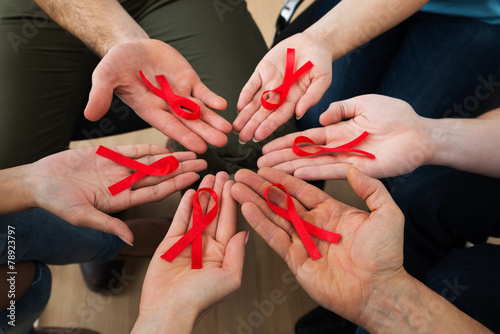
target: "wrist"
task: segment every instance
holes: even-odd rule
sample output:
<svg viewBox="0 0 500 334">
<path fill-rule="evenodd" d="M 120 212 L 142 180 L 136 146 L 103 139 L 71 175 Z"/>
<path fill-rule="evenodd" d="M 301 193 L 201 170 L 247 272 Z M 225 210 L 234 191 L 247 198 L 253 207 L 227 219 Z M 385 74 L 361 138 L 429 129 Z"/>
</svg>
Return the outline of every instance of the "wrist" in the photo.
<svg viewBox="0 0 500 334">
<path fill-rule="evenodd" d="M 132 331 L 133 334 L 152 333 L 162 333 L 183 334 L 192 333 L 197 319 L 197 314 L 195 314 L 188 308 L 177 305 L 167 306 L 169 305 L 164 305 L 159 309 L 142 309 L 140 312 L 136 322 Z"/>
</svg>

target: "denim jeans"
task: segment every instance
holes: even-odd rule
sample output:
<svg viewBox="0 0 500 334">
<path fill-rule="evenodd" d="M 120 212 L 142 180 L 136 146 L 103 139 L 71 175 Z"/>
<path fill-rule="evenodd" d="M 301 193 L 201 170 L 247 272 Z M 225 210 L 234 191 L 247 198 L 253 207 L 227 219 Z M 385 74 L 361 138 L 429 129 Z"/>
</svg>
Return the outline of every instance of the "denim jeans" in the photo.
<svg viewBox="0 0 500 334">
<path fill-rule="evenodd" d="M 59 265 L 92 261 L 98 262 L 104 262 L 114 259 L 120 252 L 125 244 L 116 236 L 85 227 L 75 227 L 64 220 L 42 209 L 34 209 L 24 212 L 0 216 L 0 264 L 7 263 L 7 237 L 8 226 L 14 227 L 15 247 L 15 263 L 26 261 L 35 261 L 36 265 L 35 278 L 29 290 L 16 303 L 16 327 L 9 326 L 8 309 L 0 314 L 0 333 L 28 333 L 34 322 L 41 314 L 49 299 L 51 287 L 51 274 L 46 264 Z"/>
</svg>

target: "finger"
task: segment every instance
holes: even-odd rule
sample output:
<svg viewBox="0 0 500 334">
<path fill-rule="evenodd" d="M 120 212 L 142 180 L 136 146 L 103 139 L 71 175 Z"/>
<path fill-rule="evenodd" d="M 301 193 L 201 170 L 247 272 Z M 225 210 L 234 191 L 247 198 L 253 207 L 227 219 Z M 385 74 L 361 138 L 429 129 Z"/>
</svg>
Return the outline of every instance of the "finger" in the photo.
<svg viewBox="0 0 500 334">
<path fill-rule="evenodd" d="M 199 179 L 199 175 L 193 172 L 189 172 L 177 176 L 171 179 L 162 182 L 155 185 L 143 187 L 139 189 L 133 190 L 123 194 L 129 194 L 129 201 L 125 201 L 123 209 L 152 202 L 157 202 L 178 191 L 182 190 L 195 182 Z"/>
<path fill-rule="evenodd" d="M 232 131 L 232 126 L 230 122 L 229 122 L 217 113 L 210 109 L 204 106 L 201 106 L 201 114 L 200 118 L 206 123 L 211 126 L 215 129 L 220 131 L 223 133 L 228 134 Z"/>
<path fill-rule="evenodd" d="M 206 214 L 209 201 L 211 197 L 209 193 L 203 191 L 198 194 L 198 200 L 200 207 L 202 210 L 202 214 Z M 210 174 L 204 177 L 200 183 L 198 190 L 204 188 L 208 188 L 213 189 L 215 182 L 215 176 Z M 192 221 L 189 226 L 190 229 L 192 226 Z"/>
<path fill-rule="evenodd" d="M 278 128 L 284 124 L 292 118 L 295 107 L 295 103 L 288 101 L 281 105 L 278 109 L 273 112 L 265 119 L 258 126 L 255 132 L 254 137 L 256 140 L 261 141 L 265 139 L 275 132 Z"/>
<path fill-rule="evenodd" d="M 237 104 L 237 110 L 242 111 L 254 98 L 254 97 L 261 87 L 262 85 L 262 79 L 260 75 L 259 71 L 255 70 L 248 81 L 243 88 L 240 94 Z"/>
<path fill-rule="evenodd" d="M 283 162 L 279 163 L 272 167 L 280 170 L 288 174 L 293 175 L 296 170 L 300 168 L 307 167 L 318 168 L 318 169 L 324 165 L 333 165 L 339 161 L 338 157 L 329 155 L 328 154 L 308 157 L 299 157 L 295 156 L 293 152 L 290 153 L 291 150 L 282 150 L 284 154 L 288 154 L 287 159 L 283 158 Z M 281 153 L 280 151 L 272 153 L 277 155 Z M 289 151 L 286 153 L 284 152 Z"/>
<path fill-rule="evenodd" d="M 323 145 L 326 143 L 327 133 L 328 129 L 323 127 L 321 128 L 315 128 L 300 132 L 292 133 L 282 137 L 274 140 L 265 145 L 262 150 L 263 154 L 265 154 L 282 149 L 287 148 L 292 148 L 294 140 L 299 136 L 306 136 L 308 137 L 319 145 Z"/>
<path fill-rule="evenodd" d="M 356 168 L 353 167 L 348 170 L 347 175 L 348 180 L 351 186 L 358 196 L 365 200 L 368 207 L 372 212 L 379 210 L 390 210 L 392 214 L 399 211 L 400 219 L 403 220 L 402 214 L 398 207 L 385 187 L 381 182 L 364 174 Z"/>
<path fill-rule="evenodd" d="M 198 84 L 194 85 L 192 93 L 194 97 L 200 100 L 210 108 L 218 110 L 225 110 L 227 107 L 227 102 L 225 99 L 211 91 L 209 88 L 200 81 Z"/>
<path fill-rule="evenodd" d="M 320 115 L 319 122 L 324 126 L 337 123 L 343 120 L 354 118 L 358 113 L 356 106 L 356 99 L 349 99 L 341 101 L 331 103 L 328 109 Z"/>
<path fill-rule="evenodd" d="M 243 215 L 255 231 L 263 238 L 278 255 L 288 263 L 288 251 L 292 245 L 292 241 L 289 233 L 284 230 L 279 226 L 270 221 L 265 214 L 264 215 L 259 207 L 250 201 L 242 205 L 242 213 Z"/>
<path fill-rule="evenodd" d="M 267 167 L 274 167 L 289 173 L 290 172 L 281 167 L 287 163 L 299 159 L 303 159 L 297 156 L 291 149 L 282 149 L 272 152 L 268 153 L 260 157 L 257 162 L 257 166 L 260 168 Z"/>
<path fill-rule="evenodd" d="M 87 119 L 91 121 L 97 121 L 103 117 L 108 111 L 111 105 L 113 96 L 113 92 L 115 88 L 115 84 L 111 78 L 113 77 L 106 68 L 106 64 L 99 64 L 94 71 L 92 75 L 92 84 L 88 102 L 84 111 L 84 114 Z"/>
<path fill-rule="evenodd" d="M 312 83 L 308 86 L 306 92 L 300 98 L 297 103 L 295 111 L 296 117 L 300 118 L 311 108 L 319 102 L 331 83 L 331 77 L 324 75 L 320 77 L 313 79 Z"/>
<path fill-rule="evenodd" d="M 216 236 L 216 240 L 224 245 L 227 245 L 229 241 L 234 235 L 236 233 L 237 225 L 237 204 L 233 197 L 232 198 L 231 189 L 234 184 L 234 181 L 227 181 L 224 185 L 222 193 L 222 200 L 220 208 L 220 213 L 218 219 L 217 229 Z"/>
<path fill-rule="evenodd" d="M 96 209 L 96 208 L 89 204 L 77 210 L 68 213 L 68 215 L 61 215 L 62 218 L 77 226 L 84 226 L 99 230 L 106 233 L 113 234 L 117 236 L 126 243 L 133 246 L 134 237 L 129 227 L 121 220 L 110 216 Z"/>
<path fill-rule="evenodd" d="M 132 190 L 138 189 L 143 187 L 152 186 L 186 173 L 194 172 L 196 173 L 204 170 L 207 168 L 207 164 L 205 160 L 198 159 L 196 160 L 192 160 L 180 163 L 178 168 L 174 172 L 164 176 L 147 176 L 134 183 L 132 187 Z"/>
<path fill-rule="evenodd" d="M 310 184 L 276 169 L 266 167 L 259 170 L 258 174 L 272 183 L 280 183 L 285 187 L 290 195 L 304 206 L 308 210 L 312 209 L 331 198 L 327 194 Z M 298 211 L 300 212 L 298 206 L 296 205 Z"/>
<path fill-rule="evenodd" d="M 155 156 L 162 155 L 162 157 L 169 153 L 168 149 L 164 147 L 158 145 L 148 144 L 134 144 L 136 145 L 120 146 L 113 146 L 109 148 L 114 151 L 132 159 L 139 159 L 146 156 Z"/>
<path fill-rule="evenodd" d="M 233 236 L 229 241 L 228 241 L 222 265 L 222 269 L 229 274 L 232 279 L 233 279 L 234 285 L 233 289 L 238 289 L 241 284 L 242 275 L 245 253 L 245 246 L 246 238 L 249 232 L 241 232 Z"/>
<path fill-rule="evenodd" d="M 252 189 L 246 185 L 242 183 L 237 183 L 232 187 L 231 191 L 233 198 L 237 201 L 242 205 L 246 203 L 253 203 L 260 208 L 261 212 L 263 212 L 268 219 L 291 235 L 294 233 L 294 228 L 291 222 L 281 217 L 272 210 L 269 206 L 265 199 L 264 199 Z"/>
<path fill-rule="evenodd" d="M 293 173 L 294 176 L 300 179 L 309 181 L 310 180 L 332 180 L 347 179 L 347 172 L 350 167 L 353 167 L 353 164 L 349 163 L 336 163 L 334 164 L 325 164 L 320 166 L 316 166 L 302 167 L 296 169 Z"/>
<path fill-rule="evenodd" d="M 200 154 L 205 152 L 207 148 L 206 142 L 197 134 L 182 123 L 178 117 L 162 109 L 155 109 L 153 110 L 136 110 L 141 117 L 145 121 L 170 138 L 178 142 L 189 150 Z"/>
<path fill-rule="evenodd" d="M 240 132 L 251 118 L 259 109 L 261 107 L 260 100 L 258 101 L 255 99 L 245 106 L 243 110 L 241 110 L 233 122 L 233 130 L 238 133 Z"/>
<path fill-rule="evenodd" d="M 211 144 L 218 147 L 222 147 L 226 144 L 228 140 L 226 134 L 213 127 L 201 119 L 194 120 L 190 120 L 179 118 L 180 122 L 182 123 L 189 129 L 194 133 L 195 133 L 207 143 Z M 212 111 L 205 107 L 203 107 L 203 112 L 208 112 L 213 114 L 211 115 L 217 118 L 223 122 L 227 122 L 223 118 L 216 114 Z M 230 128 L 230 124 L 228 121 L 227 123 Z"/>
<path fill-rule="evenodd" d="M 195 191 L 190 188 L 184 195 L 181 200 L 175 214 L 170 227 L 162 243 L 159 248 L 164 244 L 167 239 L 169 239 L 183 236 L 187 231 L 192 212 L 192 204 Z"/>
<path fill-rule="evenodd" d="M 211 195 L 210 197 L 206 211 L 206 212 L 217 204 L 218 206 L 217 210 L 217 214 L 214 220 L 205 230 L 207 234 L 214 239 L 216 239 L 216 234 L 218 227 L 218 222 L 220 217 L 222 200 L 223 200 L 223 191 L 225 183 L 229 180 L 229 175 L 225 172 L 220 172 L 216 174 L 214 185 L 212 189 L 216 192 L 218 199 L 218 204 L 215 201 Z"/>
<path fill-rule="evenodd" d="M 245 124 L 239 133 L 239 139 L 243 142 L 247 142 L 251 140 L 254 136 L 256 129 L 271 115 L 272 111 L 267 110 L 262 107 L 257 110 L 257 112 L 253 114 L 249 121 Z"/>
</svg>

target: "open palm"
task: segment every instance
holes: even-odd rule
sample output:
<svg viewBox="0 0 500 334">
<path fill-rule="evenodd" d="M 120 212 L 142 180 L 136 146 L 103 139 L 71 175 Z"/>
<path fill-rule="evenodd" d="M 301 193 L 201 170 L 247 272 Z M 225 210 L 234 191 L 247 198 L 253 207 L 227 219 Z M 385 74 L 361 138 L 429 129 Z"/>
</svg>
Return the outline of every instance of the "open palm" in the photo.
<svg viewBox="0 0 500 334">
<path fill-rule="evenodd" d="M 242 170 L 236 174 L 236 183 L 232 192 L 236 200 L 242 204 L 242 212 L 252 226 L 286 262 L 306 292 L 321 305 L 335 312 L 340 312 L 352 321 L 357 321 L 361 315 L 359 305 L 363 305 L 371 297 L 372 287 L 377 283 L 388 281 L 404 272 L 402 252 L 403 236 L 403 216 L 381 183 L 364 175 L 354 168 L 349 171 L 349 181 L 358 195 L 366 200 L 371 213 L 356 209 L 337 201 L 315 187 L 280 171 L 269 168 L 263 168 L 256 174 L 247 170 Z M 293 198 L 297 211 L 302 218 L 323 229 L 341 234 L 340 242 L 335 244 L 312 237 L 323 257 L 313 261 L 308 254 L 292 223 L 280 217 L 271 210 L 264 198 L 264 190 L 270 185 L 276 183 L 283 184 Z M 286 209 L 286 194 L 272 187 L 269 193 L 270 200 L 281 207 Z"/>
</svg>

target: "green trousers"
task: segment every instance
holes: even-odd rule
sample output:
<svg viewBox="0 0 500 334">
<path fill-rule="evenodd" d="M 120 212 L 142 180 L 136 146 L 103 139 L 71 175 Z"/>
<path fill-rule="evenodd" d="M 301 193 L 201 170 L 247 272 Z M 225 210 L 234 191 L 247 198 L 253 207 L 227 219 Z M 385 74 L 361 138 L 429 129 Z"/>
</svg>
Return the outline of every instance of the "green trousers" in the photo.
<svg viewBox="0 0 500 334">
<path fill-rule="evenodd" d="M 30 0 L 0 0 L 0 137 L 0 168 L 6 168 L 35 161 L 43 157 L 66 149 L 71 139 L 88 139 L 135 130 L 149 126 L 120 101 L 115 99 L 109 112 L 102 120 L 95 123 L 84 120 L 83 113 L 91 86 L 91 75 L 99 60 L 85 45 L 55 24 Z M 231 123 L 237 115 L 236 104 L 240 91 L 267 50 L 265 43 L 243 0 L 122 0 L 121 4 L 152 38 L 164 41 L 175 48 L 188 60 L 205 84 L 228 101 L 228 109 L 219 113 Z M 261 154 L 261 146 L 267 142 L 239 144 L 236 135 L 231 132 L 228 144 L 222 148 L 210 146 L 207 152 L 199 157 L 208 161 L 210 173 L 224 170 L 231 173 L 240 168 L 256 168 L 256 160 Z M 295 130 L 295 122 L 290 122 L 275 132 L 273 138 Z"/>
</svg>

